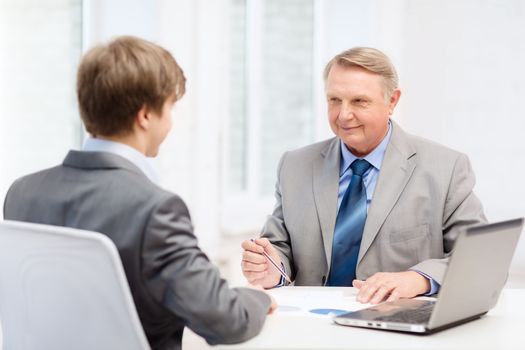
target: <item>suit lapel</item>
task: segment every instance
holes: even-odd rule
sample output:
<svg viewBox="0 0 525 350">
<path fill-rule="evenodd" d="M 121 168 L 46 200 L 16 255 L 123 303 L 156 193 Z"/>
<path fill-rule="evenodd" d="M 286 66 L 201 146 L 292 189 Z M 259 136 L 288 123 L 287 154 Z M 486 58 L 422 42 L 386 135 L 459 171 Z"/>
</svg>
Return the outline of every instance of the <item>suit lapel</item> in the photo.
<svg viewBox="0 0 525 350">
<path fill-rule="evenodd" d="M 415 156 L 416 152 L 409 142 L 407 136 L 401 128 L 392 121 L 393 129 L 391 139 L 387 148 L 381 168 L 380 173 L 369 210 L 362 238 L 358 260 L 358 265 L 370 247 L 386 218 L 394 206 L 409 180 L 416 166 Z"/>
<path fill-rule="evenodd" d="M 337 203 L 339 183 L 340 151 L 340 144 L 338 138 L 334 138 L 321 153 L 318 159 L 314 162 L 313 169 L 313 186 L 315 202 L 321 229 L 325 253 L 327 260 L 327 266 L 330 266 L 333 236 L 337 212 Z"/>
</svg>

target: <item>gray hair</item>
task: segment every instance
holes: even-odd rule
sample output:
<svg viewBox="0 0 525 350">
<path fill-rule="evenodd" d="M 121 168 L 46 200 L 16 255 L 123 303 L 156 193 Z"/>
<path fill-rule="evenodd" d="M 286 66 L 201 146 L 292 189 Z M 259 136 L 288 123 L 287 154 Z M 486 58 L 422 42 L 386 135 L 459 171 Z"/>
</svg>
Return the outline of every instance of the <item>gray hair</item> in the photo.
<svg viewBox="0 0 525 350">
<path fill-rule="evenodd" d="M 343 51 L 331 59 L 327 64 L 324 70 L 324 77 L 325 83 L 332 66 L 335 64 L 345 67 L 360 67 L 371 72 L 382 76 L 384 81 L 384 86 L 385 100 L 388 100 L 391 96 L 393 92 L 398 86 L 398 76 L 394 66 L 388 57 L 381 51 L 373 48 L 363 47 L 356 47 Z"/>
</svg>

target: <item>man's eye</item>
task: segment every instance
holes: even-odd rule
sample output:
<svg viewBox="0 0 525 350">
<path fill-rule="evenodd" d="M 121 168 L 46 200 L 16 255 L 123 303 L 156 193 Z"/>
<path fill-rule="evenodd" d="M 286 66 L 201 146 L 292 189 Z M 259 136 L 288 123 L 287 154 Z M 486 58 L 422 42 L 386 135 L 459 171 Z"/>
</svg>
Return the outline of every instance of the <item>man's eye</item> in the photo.
<svg viewBox="0 0 525 350">
<path fill-rule="evenodd" d="M 333 97 L 329 99 L 330 102 L 335 103 L 339 103 L 341 100 L 338 98 Z"/>
<path fill-rule="evenodd" d="M 354 100 L 355 103 L 359 105 L 364 106 L 368 104 L 368 101 L 364 99 L 358 99 Z"/>
</svg>

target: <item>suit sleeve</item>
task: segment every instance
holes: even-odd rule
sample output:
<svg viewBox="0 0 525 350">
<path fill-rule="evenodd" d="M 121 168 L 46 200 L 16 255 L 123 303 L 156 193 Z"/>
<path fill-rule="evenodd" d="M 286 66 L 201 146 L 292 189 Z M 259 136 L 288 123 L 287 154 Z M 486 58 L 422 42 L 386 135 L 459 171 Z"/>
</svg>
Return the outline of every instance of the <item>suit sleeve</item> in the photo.
<svg viewBox="0 0 525 350">
<path fill-rule="evenodd" d="M 265 293 L 247 288 L 238 288 L 230 289 L 226 281 L 221 278 L 217 268 L 212 264 L 198 246 L 187 208 L 183 201 L 176 196 L 170 196 L 155 209 L 146 228 L 143 247 L 143 272 L 148 289 L 156 300 L 185 321 L 187 326 L 205 339 L 210 344 L 224 344 L 242 342 L 258 334 L 263 326 L 271 301 Z"/>
<path fill-rule="evenodd" d="M 276 202 L 272 214 L 267 219 L 261 233 L 261 238 L 267 238 L 274 246 L 278 251 L 285 270 L 289 274 L 291 279 L 294 280 L 295 272 L 293 268 L 293 261 L 292 252 L 289 234 L 285 224 L 282 203 L 282 194 L 280 177 L 285 164 L 286 152 L 281 158 L 278 166 L 277 175 L 277 180 L 275 188 L 275 198 Z"/>
<path fill-rule="evenodd" d="M 442 222 L 444 257 L 443 259 L 432 259 L 423 261 L 410 269 L 422 271 L 438 283 L 441 284 L 448 264 L 449 257 L 453 249 L 454 243 L 462 228 L 475 224 L 486 223 L 487 220 L 484 214 L 482 204 L 473 191 L 475 183 L 475 176 L 467 156 L 461 153 L 455 163 L 448 189 L 443 214 Z"/>
</svg>

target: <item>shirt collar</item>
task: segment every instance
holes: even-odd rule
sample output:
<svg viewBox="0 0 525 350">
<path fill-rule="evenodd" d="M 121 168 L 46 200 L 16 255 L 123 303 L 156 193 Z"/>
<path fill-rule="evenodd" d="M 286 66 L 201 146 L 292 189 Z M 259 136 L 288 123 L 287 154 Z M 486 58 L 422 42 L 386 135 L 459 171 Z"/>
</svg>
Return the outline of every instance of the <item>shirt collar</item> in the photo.
<svg viewBox="0 0 525 350">
<path fill-rule="evenodd" d="M 93 152 L 105 152 L 114 154 L 123 157 L 132 163 L 140 169 L 152 182 L 157 183 L 158 179 L 158 175 L 152 163 L 151 158 L 147 158 L 144 154 L 129 146 L 122 143 L 88 137 L 83 146 L 82 151 Z"/>
<path fill-rule="evenodd" d="M 389 120 L 388 126 L 388 130 L 386 135 L 378 146 L 369 154 L 362 158 L 366 160 L 375 168 L 379 171 L 381 168 L 382 162 L 391 136 L 392 130 L 392 126 Z M 340 146 L 341 150 L 342 160 L 340 167 L 340 177 L 344 174 L 354 160 L 359 159 L 350 152 L 342 140 L 340 140 Z"/>
</svg>

